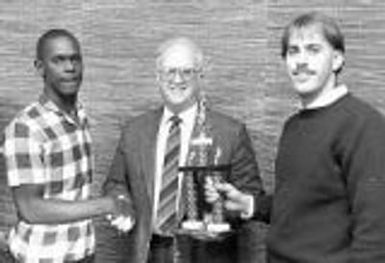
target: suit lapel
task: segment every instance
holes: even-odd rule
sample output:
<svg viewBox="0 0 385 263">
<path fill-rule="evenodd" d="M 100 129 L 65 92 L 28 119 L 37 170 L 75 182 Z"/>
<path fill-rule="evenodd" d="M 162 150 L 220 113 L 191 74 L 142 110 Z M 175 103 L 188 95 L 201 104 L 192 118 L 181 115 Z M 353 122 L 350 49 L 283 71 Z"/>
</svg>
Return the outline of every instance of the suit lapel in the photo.
<svg viewBox="0 0 385 263">
<path fill-rule="evenodd" d="M 149 117 L 148 123 L 147 127 L 143 131 L 143 145 L 141 148 L 141 164 L 144 171 L 144 175 L 145 179 L 147 193 L 151 203 L 153 202 L 154 190 L 155 171 L 156 159 L 156 151 L 157 135 L 160 121 L 162 114 L 162 108 L 161 108 L 154 111 Z"/>
</svg>

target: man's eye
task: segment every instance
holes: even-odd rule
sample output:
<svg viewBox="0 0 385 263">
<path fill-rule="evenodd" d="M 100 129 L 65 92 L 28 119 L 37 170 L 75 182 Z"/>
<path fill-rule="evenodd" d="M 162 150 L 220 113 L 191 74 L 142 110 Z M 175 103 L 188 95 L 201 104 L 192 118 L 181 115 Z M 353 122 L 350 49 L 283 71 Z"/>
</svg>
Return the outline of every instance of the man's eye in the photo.
<svg viewBox="0 0 385 263">
<path fill-rule="evenodd" d="M 53 62 L 56 63 L 61 63 L 66 60 L 62 57 L 55 57 L 54 59 L 53 57 Z"/>
<path fill-rule="evenodd" d="M 310 53 L 315 54 L 319 53 L 321 50 L 321 48 L 317 46 L 310 46 L 312 47 L 308 47 L 310 48 L 308 49 Z"/>
<path fill-rule="evenodd" d="M 288 48 L 287 53 L 289 55 L 293 55 L 297 53 L 298 53 L 298 49 L 296 48 Z"/>
<path fill-rule="evenodd" d="M 169 69 L 165 71 L 167 75 L 168 74 L 171 75 L 176 73 L 178 71 L 174 68 L 170 69 Z"/>
<path fill-rule="evenodd" d="M 183 74 L 184 75 L 191 75 L 193 73 L 193 69 L 184 69 L 182 70 Z"/>
<path fill-rule="evenodd" d="M 77 63 L 81 62 L 82 60 L 80 56 L 73 56 L 72 58 L 71 56 L 71 61 Z"/>
</svg>

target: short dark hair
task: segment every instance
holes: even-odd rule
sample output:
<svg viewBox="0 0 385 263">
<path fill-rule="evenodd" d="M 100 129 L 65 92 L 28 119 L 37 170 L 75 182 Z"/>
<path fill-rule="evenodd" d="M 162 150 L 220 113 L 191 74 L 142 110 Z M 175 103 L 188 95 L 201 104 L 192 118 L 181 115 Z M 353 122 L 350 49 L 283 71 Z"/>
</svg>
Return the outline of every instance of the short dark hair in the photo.
<svg viewBox="0 0 385 263">
<path fill-rule="evenodd" d="M 80 50 L 80 44 L 78 40 L 72 33 L 65 29 L 50 29 L 41 35 L 38 40 L 36 46 L 36 58 L 37 60 L 41 60 L 43 59 L 44 49 L 46 44 L 49 40 L 62 37 L 66 37 L 72 40 L 79 48 Z"/>
<path fill-rule="evenodd" d="M 282 58 L 286 58 L 288 47 L 288 43 L 290 35 L 293 29 L 303 28 L 310 25 L 319 24 L 321 27 L 324 36 L 328 43 L 336 50 L 340 51 L 341 53 L 345 53 L 344 37 L 339 27 L 336 22 L 332 18 L 318 12 L 308 12 L 310 13 L 305 13 L 297 17 L 293 20 L 285 27 L 281 40 L 281 54 Z"/>
</svg>

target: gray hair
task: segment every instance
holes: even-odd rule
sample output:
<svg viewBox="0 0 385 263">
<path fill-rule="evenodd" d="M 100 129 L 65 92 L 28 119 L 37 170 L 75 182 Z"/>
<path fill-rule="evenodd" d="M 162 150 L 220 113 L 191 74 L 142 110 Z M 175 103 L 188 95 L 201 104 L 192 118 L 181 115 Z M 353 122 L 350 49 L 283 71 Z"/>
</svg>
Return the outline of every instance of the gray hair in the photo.
<svg viewBox="0 0 385 263">
<path fill-rule="evenodd" d="M 176 46 L 184 46 L 192 51 L 192 52 L 194 56 L 194 67 L 198 69 L 203 69 L 204 63 L 204 57 L 203 52 L 199 46 L 190 39 L 185 37 L 178 37 L 169 40 L 161 44 L 157 50 L 156 55 L 156 66 L 158 70 L 161 66 L 162 61 L 169 51 L 171 49 Z"/>
</svg>

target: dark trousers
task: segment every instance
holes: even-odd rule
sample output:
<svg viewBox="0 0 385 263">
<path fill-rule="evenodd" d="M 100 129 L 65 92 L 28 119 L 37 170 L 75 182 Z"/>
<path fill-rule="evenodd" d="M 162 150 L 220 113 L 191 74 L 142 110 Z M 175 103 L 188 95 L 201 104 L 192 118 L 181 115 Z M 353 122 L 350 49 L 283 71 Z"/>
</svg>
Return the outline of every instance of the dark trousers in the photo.
<svg viewBox="0 0 385 263">
<path fill-rule="evenodd" d="M 147 263 L 237 263 L 237 255 L 236 242 L 231 238 L 227 240 L 218 242 L 197 240 L 187 236 L 179 236 L 175 239 L 168 237 L 161 237 L 157 235 L 153 235 L 150 244 L 150 249 Z"/>
<path fill-rule="evenodd" d="M 88 256 L 82 259 L 74 261 L 66 261 L 63 263 L 93 263 L 94 261 L 94 257 L 95 259 L 94 255 L 89 255 L 91 256 Z"/>
<path fill-rule="evenodd" d="M 13 257 L 9 250 L 5 249 L 6 250 L 1 249 L 0 252 L 0 262 L 3 263 L 17 263 L 17 262 Z"/>
<path fill-rule="evenodd" d="M 176 258 L 179 255 L 175 254 L 177 253 L 176 242 L 173 237 L 164 237 L 157 235 L 153 234 L 150 243 L 150 250 L 148 255 L 148 259 L 147 263 L 177 263 Z"/>
</svg>

